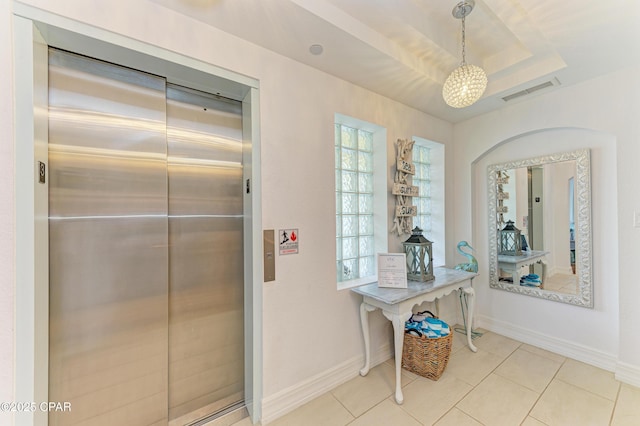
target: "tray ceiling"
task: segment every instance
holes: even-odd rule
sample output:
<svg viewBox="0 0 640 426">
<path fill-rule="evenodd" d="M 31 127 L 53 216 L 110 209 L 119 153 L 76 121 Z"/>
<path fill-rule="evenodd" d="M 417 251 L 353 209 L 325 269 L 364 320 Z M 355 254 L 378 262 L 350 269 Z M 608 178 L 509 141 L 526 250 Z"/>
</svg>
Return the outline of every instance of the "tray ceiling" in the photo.
<svg viewBox="0 0 640 426">
<path fill-rule="evenodd" d="M 640 0 L 476 0 L 476 6 L 466 22 L 467 62 L 484 67 L 489 79 L 488 88 L 479 102 L 465 109 L 453 109 L 443 102 L 441 92 L 445 78 L 461 61 L 461 23 L 450 14 L 458 0 L 152 0 L 156 3 L 199 20 L 258 45 L 356 84 L 450 122 L 457 122 L 548 91 L 555 90 L 632 65 L 640 63 Z M 323 45 L 322 55 L 311 55 L 309 47 L 315 44 Z M 528 90 L 539 85 L 539 90 Z"/>
</svg>

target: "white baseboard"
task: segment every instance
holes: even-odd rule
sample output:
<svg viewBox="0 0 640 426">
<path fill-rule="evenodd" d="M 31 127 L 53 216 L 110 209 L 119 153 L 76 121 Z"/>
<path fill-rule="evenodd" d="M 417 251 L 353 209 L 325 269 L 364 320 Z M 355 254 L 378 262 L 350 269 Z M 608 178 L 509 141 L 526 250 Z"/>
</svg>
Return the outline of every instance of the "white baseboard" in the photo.
<svg viewBox="0 0 640 426">
<path fill-rule="evenodd" d="M 617 370 L 618 364 L 616 355 L 597 350 L 587 346 L 551 336 L 529 329 L 517 326 L 482 315 L 477 315 L 474 326 L 484 328 L 488 330 L 549 351 L 576 360 L 613 372 Z M 635 371 L 636 376 L 640 378 L 640 371 Z"/>
<path fill-rule="evenodd" d="M 640 367 L 620 362 L 618 362 L 615 372 L 615 378 L 620 381 L 631 385 L 640 388 Z"/>
<path fill-rule="evenodd" d="M 317 374 L 297 384 L 278 392 L 263 399 L 261 424 L 266 425 L 280 417 L 359 375 L 359 371 L 364 364 L 364 355 L 355 357 L 325 371 Z M 386 344 L 371 353 L 371 367 L 375 366 L 391 358 L 393 350 L 390 344 Z"/>
</svg>

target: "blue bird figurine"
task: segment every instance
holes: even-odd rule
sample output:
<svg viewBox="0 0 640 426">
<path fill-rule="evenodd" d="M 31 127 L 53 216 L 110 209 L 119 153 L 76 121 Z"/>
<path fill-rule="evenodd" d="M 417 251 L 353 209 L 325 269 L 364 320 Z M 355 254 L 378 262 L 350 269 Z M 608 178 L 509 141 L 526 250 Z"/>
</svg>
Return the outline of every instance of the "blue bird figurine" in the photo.
<svg viewBox="0 0 640 426">
<path fill-rule="evenodd" d="M 462 251 L 462 247 L 468 247 L 471 251 L 475 250 L 465 241 L 460 241 L 457 246 L 457 251 L 462 255 L 466 257 L 470 261 L 466 263 L 461 263 L 455 266 L 455 270 L 462 270 L 470 272 L 478 272 L 478 263 L 476 259 L 472 254 Z"/>
</svg>

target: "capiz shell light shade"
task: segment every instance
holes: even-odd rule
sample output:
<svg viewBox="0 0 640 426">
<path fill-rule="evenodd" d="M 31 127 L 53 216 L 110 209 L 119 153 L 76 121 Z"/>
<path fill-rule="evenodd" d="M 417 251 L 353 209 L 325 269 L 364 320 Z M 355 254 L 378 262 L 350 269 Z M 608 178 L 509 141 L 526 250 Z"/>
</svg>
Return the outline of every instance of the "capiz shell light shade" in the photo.
<svg viewBox="0 0 640 426">
<path fill-rule="evenodd" d="M 488 80 L 486 74 L 483 69 L 474 65 L 464 64 L 454 70 L 445 81 L 442 94 L 445 101 L 449 106 L 456 108 L 461 108 L 469 106 L 476 102 L 483 94 L 486 88 Z"/>
</svg>

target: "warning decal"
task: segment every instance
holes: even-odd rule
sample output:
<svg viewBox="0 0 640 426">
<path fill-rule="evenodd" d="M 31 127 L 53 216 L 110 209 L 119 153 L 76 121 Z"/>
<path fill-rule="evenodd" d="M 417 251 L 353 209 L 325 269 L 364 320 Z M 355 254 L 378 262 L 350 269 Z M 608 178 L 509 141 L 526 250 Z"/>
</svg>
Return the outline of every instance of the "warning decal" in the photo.
<svg viewBox="0 0 640 426">
<path fill-rule="evenodd" d="M 298 229 L 280 229 L 279 232 L 279 255 L 296 254 L 299 252 L 299 234 Z"/>
</svg>

